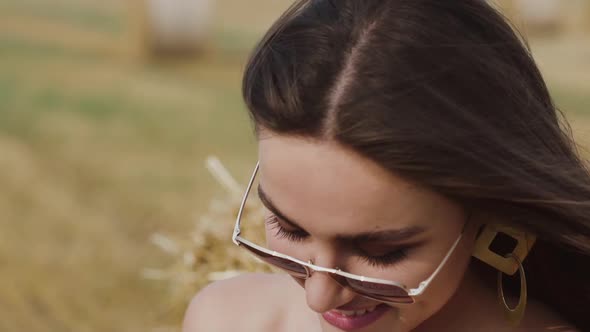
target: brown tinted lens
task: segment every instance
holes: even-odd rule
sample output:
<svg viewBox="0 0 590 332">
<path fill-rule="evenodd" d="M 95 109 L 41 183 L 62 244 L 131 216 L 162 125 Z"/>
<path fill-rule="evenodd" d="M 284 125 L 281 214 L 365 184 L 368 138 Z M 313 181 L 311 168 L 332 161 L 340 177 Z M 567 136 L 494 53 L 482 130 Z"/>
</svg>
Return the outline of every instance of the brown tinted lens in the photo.
<svg viewBox="0 0 590 332">
<path fill-rule="evenodd" d="M 381 301 L 396 303 L 413 303 L 413 299 L 408 295 L 407 291 L 402 288 L 397 286 L 358 280 L 349 278 L 345 278 L 347 285 L 356 292 L 365 296 Z"/>
<path fill-rule="evenodd" d="M 307 272 L 304 266 L 295 262 L 268 254 L 255 248 L 243 243 L 240 243 L 247 249 L 265 262 L 272 265 L 277 267 L 285 271 L 291 275 L 298 278 L 304 278 L 307 276 Z"/>
<path fill-rule="evenodd" d="M 394 297 L 385 297 L 377 295 L 373 294 L 375 295 L 364 295 L 372 299 L 379 301 L 396 304 L 409 304 L 414 303 L 414 299 L 410 296 Z"/>
</svg>

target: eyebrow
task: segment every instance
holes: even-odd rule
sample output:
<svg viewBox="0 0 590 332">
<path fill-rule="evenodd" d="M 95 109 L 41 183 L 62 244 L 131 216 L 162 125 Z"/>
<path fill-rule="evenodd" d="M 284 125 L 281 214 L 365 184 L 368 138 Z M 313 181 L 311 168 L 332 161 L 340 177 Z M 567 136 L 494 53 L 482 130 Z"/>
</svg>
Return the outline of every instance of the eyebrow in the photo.
<svg viewBox="0 0 590 332">
<path fill-rule="evenodd" d="M 354 235 L 337 234 L 335 237 L 336 240 L 345 243 L 357 243 L 380 242 L 400 242 L 409 240 L 426 231 L 424 227 L 415 225 L 399 229 L 391 230 L 372 231 L 359 233 Z M 293 228 L 297 228 L 307 233 L 309 233 L 296 222 L 282 213 L 265 193 L 260 185 L 258 185 L 258 194 L 260 199 L 264 206 L 283 221 Z"/>
</svg>

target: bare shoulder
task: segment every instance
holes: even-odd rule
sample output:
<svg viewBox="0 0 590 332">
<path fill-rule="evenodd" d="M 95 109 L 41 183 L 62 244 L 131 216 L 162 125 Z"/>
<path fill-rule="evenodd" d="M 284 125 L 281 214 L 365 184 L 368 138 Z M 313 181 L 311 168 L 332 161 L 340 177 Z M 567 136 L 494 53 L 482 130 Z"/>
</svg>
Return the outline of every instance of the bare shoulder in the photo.
<svg viewBox="0 0 590 332">
<path fill-rule="evenodd" d="M 235 331 L 238 326 L 243 331 L 273 331 L 287 310 L 282 305 L 279 297 L 288 281 L 285 276 L 274 274 L 251 273 L 212 283 L 200 291 L 192 300 L 185 314 L 182 332 L 206 332 L 213 331 L 218 332 Z"/>
</svg>

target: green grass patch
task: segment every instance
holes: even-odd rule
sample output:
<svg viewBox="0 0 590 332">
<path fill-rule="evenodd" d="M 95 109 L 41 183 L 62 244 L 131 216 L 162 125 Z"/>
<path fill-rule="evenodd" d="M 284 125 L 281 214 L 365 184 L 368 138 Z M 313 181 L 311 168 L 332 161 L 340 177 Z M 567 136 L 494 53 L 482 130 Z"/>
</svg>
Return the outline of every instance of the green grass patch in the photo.
<svg viewBox="0 0 590 332">
<path fill-rule="evenodd" d="M 105 12 L 104 7 L 96 6 L 88 6 L 87 2 L 82 3 L 75 1 L 43 1 L 37 0 L 33 1 L 19 0 L 3 0 L 0 4 L 0 16 L 26 16 L 41 20 L 58 22 L 69 25 L 74 29 L 81 29 L 101 32 L 113 35 L 117 35 L 125 31 L 126 25 L 123 15 L 114 10 Z"/>
<path fill-rule="evenodd" d="M 45 61 L 52 58 L 61 59 L 65 58 L 76 61 L 79 60 L 89 60 L 103 58 L 104 55 L 94 50 L 80 49 L 73 48 L 63 45 L 46 41 L 36 40 L 28 40 L 12 36 L 4 36 L 0 35 L 0 60 L 15 59 L 19 61 L 30 60 L 41 60 Z"/>
<path fill-rule="evenodd" d="M 552 86 L 551 91 L 557 107 L 563 111 L 567 115 L 587 117 L 590 116 L 590 92 L 579 89 L 564 88 L 557 86 Z"/>
</svg>

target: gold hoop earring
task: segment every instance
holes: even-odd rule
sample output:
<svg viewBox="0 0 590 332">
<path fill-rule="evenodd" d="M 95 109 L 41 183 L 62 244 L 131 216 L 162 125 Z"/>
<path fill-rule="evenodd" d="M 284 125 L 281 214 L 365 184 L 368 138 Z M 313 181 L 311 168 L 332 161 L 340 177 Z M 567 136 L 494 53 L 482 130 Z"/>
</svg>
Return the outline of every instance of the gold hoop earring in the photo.
<svg viewBox="0 0 590 332">
<path fill-rule="evenodd" d="M 512 326 L 517 326 L 523 318 L 527 300 L 527 288 L 525 274 L 522 262 L 528 255 L 536 241 L 536 236 L 532 234 L 509 226 L 496 224 L 487 224 L 482 230 L 476 241 L 473 256 L 498 270 L 498 299 L 508 321 Z M 520 296 L 518 305 L 514 309 L 509 308 L 505 300 L 502 279 L 502 274 L 514 275 L 517 270 L 520 274 Z M 503 256 L 491 250 L 492 243 L 500 232 L 516 240 L 517 244 L 511 253 Z"/>
<path fill-rule="evenodd" d="M 498 271 L 497 285 L 498 289 L 498 299 L 501 306 L 503 308 L 506 319 L 510 322 L 512 326 L 518 326 L 524 316 L 526 306 L 527 302 L 527 287 L 525 274 L 523 266 L 521 261 L 517 256 L 512 254 L 509 254 L 505 257 L 509 257 L 515 260 L 518 265 L 518 270 L 520 274 L 520 294 L 518 303 L 515 308 L 510 308 L 506 302 L 503 289 L 503 280 L 502 282 L 503 275 L 503 271 Z"/>
</svg>

